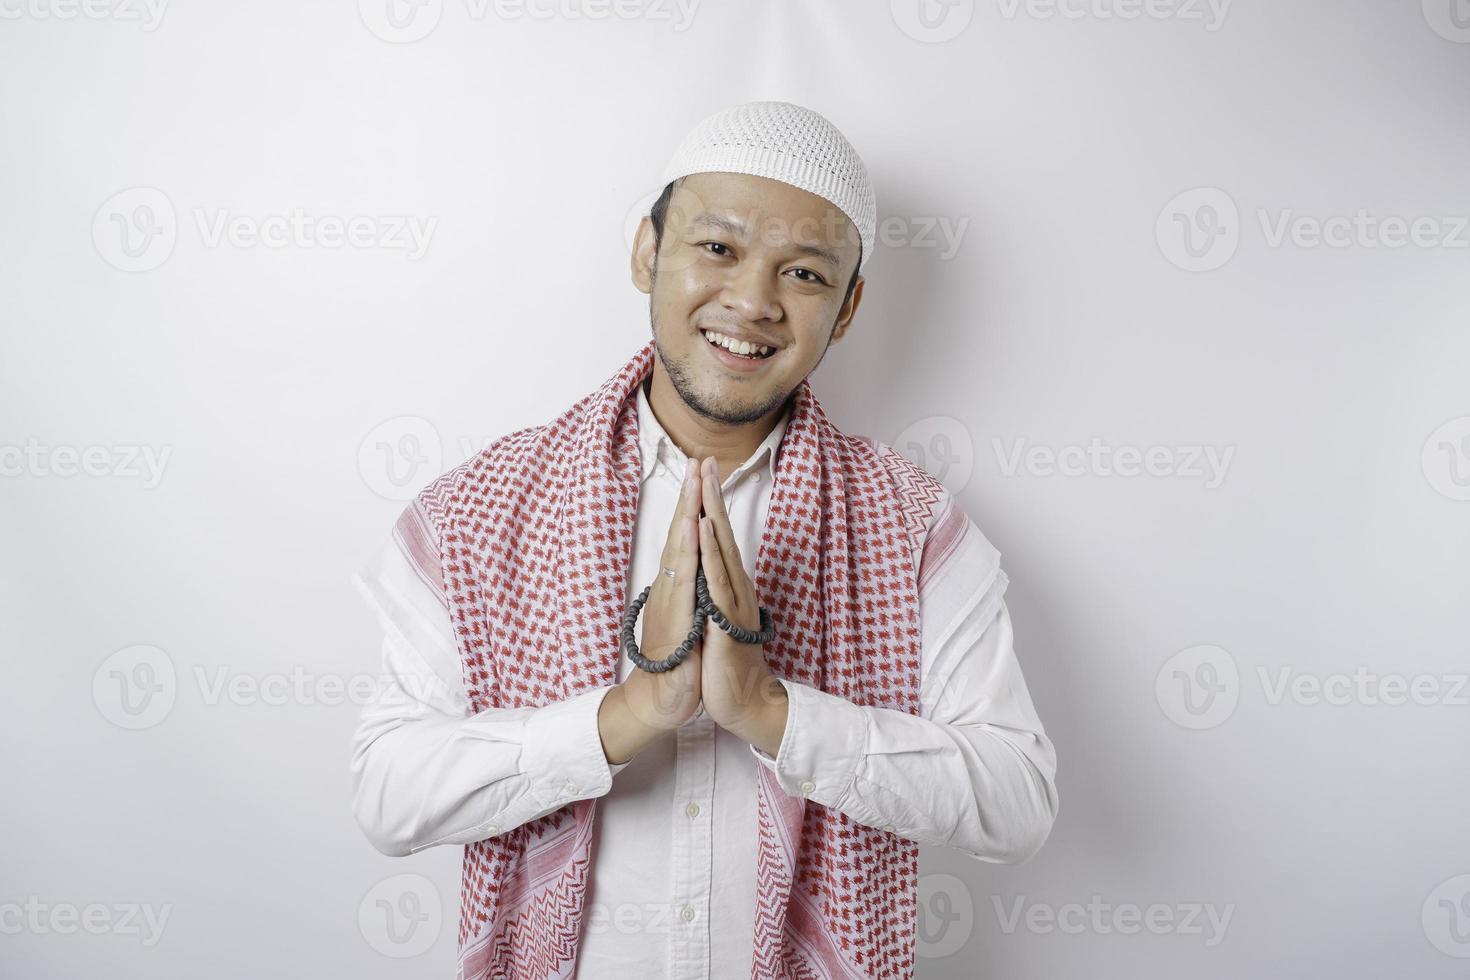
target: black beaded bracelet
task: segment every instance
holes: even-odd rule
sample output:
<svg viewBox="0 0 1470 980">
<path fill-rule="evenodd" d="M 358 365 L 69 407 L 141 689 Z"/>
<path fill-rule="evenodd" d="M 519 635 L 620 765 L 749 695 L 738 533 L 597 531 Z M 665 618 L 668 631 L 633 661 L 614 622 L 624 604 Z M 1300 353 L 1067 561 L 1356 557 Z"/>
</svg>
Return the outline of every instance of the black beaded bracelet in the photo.
<svg viewBox="0 0 1470 980">
<path fill-rule="evenodd" d="M 710 597 L 705 576 L 700 568 L 695 585 L 696 605 L 725 632 L 738 642 L 749 644 L 763 644 L 770 641 L 774 635 L 773 623 L 769 611 L 763 606 L 759 606 L 760 620 L 760 630 L 752 631 L 731 623 L 715 605 Z"/>
<path fill-rule="evenodd" d="M 636 666 L 646 671 L 660 673 L 674 668 L 684 661 L 692 651 L 694 644 L 702 640 L 704 633 L 704 616 L 696 616 L 693 626 L 683 642 L 671 655 L 661 661 L 652 661 L 642 655 L 637 644 L 635 631 L 637 618 L 653 587 L 650 583 L 630 604 L 623 621 L 621 637 L 623 648 Z"/>
<path fill-rule="evenodd" d="M 774 636 L 773 621 L 766 607 L 760 606 L 761 629 L 755 632 L 732 624 L 715 605 L 710 597 L 703 569 L 698 567 L 695 584 L 696 600 L 692 627 L 685 639 L 675 651 L 663 660 L 653 661 L 641 655 L 636 639 L 636 624 L 638 616 L 654 585 L 649 585 L 631 602 L 622 624 L 621 639 L 623 648 L 635 665 L 643 670 L 656 673 L 665 672 L 679 665 L 692 653 L 694 644 L 703 641 L 706 617 L 713 619 L 717 626 L 738 642 L 757 644 L 769 642 Z"/>
</svg>

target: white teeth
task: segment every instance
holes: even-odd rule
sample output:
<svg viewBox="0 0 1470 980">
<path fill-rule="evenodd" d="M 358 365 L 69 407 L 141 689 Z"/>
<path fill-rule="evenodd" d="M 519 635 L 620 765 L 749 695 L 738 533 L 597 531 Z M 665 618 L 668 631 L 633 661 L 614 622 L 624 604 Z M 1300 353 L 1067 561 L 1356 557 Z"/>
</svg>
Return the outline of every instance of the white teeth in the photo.
<svg viewBox="0 0 1470 980">
<path fill-rule="evenodd" d="M 773 349 L 763 345 L 757 345 L 735 339 L 714 331 L 703 331 L 704 336 L 710 341 L 735 353 L 746 355 L 764 356 Z"/>
</svg>

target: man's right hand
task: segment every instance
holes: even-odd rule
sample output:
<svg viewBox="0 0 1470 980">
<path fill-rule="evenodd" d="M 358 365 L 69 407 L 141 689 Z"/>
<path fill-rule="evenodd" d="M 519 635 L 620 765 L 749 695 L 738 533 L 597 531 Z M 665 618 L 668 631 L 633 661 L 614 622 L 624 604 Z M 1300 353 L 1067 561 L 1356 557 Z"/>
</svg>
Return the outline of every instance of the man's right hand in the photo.
<svg viewBox="0 0 1470 980">
<path fill-rule="evenodd" d="M 695 714 L 701 701 L 701 643 L 696 642 L 690 654 L 673 669 L 656 674 L 635 667 L 629 676 L 605 696 L 599 714 L 599 730 L 609 763 L 624 763 L 663 734 L 681 726 Z M 641 612 L 643 626 L 639 650 L 649 660 L 662 660 L 671 655 L 687 636 L 694 622 L 694 585 L 699 563 L 697 519 L 702 505 L 697 460 L 691 459 L 686 469 L 685 480 L 662 553 L 659 572 Z M 661 568 L 674 568 L 677 576 L 670 578 Z"/>
</svg>

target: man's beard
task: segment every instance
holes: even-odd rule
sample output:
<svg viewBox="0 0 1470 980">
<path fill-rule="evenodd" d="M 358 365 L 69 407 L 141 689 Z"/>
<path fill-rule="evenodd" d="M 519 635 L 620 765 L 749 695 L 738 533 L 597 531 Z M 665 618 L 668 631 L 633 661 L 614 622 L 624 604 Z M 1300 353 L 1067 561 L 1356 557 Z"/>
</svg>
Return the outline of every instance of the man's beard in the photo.
<svg viewBox="0 0 1470 980">
<path fill-rule="evenodd" d="M 692 350 L 684 360 L 676 360 L 667 356 L 660 340 L 656 317 L 650 304 L 650 320 L 656 350 L 674 389 L 684 403 L 696 414 L 707 419 L 729 425 L 747 425 L 761 420 L 784 405 L 801 382 L 784 391 L 774 392 L 758 404 L 747 407 L 734 407 L 728 403 L 715 401 L 699 390 L 689 363 L 698 354 Z M 701 335 L 697 343 L 707 343 Z"/>
</svg>

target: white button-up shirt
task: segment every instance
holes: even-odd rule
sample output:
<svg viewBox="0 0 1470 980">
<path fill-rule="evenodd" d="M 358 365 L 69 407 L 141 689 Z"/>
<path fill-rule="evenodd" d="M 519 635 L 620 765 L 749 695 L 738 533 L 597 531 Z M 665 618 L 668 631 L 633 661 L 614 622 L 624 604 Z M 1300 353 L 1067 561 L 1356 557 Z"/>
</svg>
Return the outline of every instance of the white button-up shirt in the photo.
<svg viewBox="0 0 1470 980">
<path fill-rule="evenodd" d="M 354 813 L 364 833 L 384 854 L 397 855 L 493 837 L 581 798 L 601 797 L 577 977 L 638 977 L 642 980 L 749 980 L 756 899 L 756 765 L 771 767 L 784 791 L 842 811 L 858 822 L 925 844 L 952 848 L 981 861 L 1013 863 L 1027 859 L 1045 842 L 1057 812 L 1054 750 L 1035 711 L 1012 646 L 1011 623 L 1001 596 L 1007 582 L 982 534 L 945 494 L 931 518 L 931 532 L 945 539 L 943 569 L 921 587 L 922 647 L 921 714 L 859 705 L 801 683 L 781 679 L 789 697 L 786 730 L 774 759 L 715 724 L 703 711 L 622 765 L 609 765 L 601 745 L 596 716 L 608 685 L 542 707 L 469 711 L 448 611 L 391 539 L 353 578 L 384 626 L 383 682 L 374 701 L 364 707 L 353 745 Z M 688 459 L 659 424 L 640 385 L 637 391 L 642 478 L 626 602 L 655 579 Z M 770 497 L 772 467 L 789 419 L 788 412 L 751 456 L 722 481 L 722 491 L 744 565 L 752 579 Z M 623 655 L 616 671 L 620 683 L 637 667 Z"/>
</svg>

